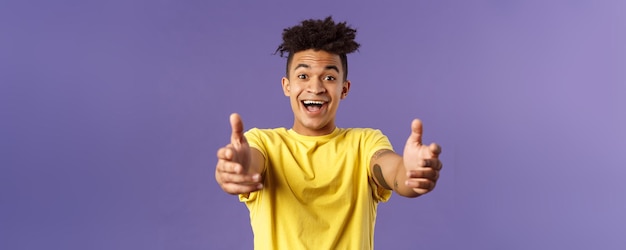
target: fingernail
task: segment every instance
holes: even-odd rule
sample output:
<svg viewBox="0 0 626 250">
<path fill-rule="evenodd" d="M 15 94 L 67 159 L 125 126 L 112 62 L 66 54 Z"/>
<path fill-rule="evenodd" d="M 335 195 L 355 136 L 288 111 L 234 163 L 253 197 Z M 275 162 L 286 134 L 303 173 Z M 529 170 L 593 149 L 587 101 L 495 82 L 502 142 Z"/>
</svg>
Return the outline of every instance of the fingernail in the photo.
<svg viewBox="0 0 626 250">
<path fill-rule="evenodd" d="M 263 184 L 258 184 L 257 188 L 260 189 L 264 188 L 263 187 Z"/>
<path fill-rule="evenodd" d="M 252 177 L 254 181 L 259 181 L 260 179 L 260 174 L 256 174 Z"/>
</svg>

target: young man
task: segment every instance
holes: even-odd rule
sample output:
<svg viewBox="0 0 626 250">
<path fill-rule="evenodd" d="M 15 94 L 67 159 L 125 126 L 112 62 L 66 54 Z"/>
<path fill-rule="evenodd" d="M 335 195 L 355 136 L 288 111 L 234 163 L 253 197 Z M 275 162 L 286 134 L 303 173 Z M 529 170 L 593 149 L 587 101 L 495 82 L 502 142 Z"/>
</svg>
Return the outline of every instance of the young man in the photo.
<svg viewBox="0 0 626 250">
<path fill-rule="evenodd" d="M 349 93 L 351 82 L 347 80 L 347 54 L 358 50 L 359 44 L 354 41 L 356 30 L 343 23 L 336 23 L 329 17 L 323 20 L 307 20 L 296 26 L 283 30 L 283 42 L 276 51 L 282 55 L 288 53 L 286 76 L 282 78 L 282 86 L 285 96 L 289 97 L 294 119 L 293 128 L 251 129 L 245 133 L 241 117 L 235 113 L 230 116 L 232 130 L 231 143 L 217 151 L 216 180 L 225 192 L 239 195 L 240 200 L 249 207 L 255 249 L 372 249 L 377 206 L 379 202 L 389 200 L 392 190 L 404 197 L 417 197 L 433 190 L 437 181 L 442 164 L 438 159 L 441 149 L 437 144 L 425 145 L 421 144 L 422 124 L 416 118 L 411 125 L 411 130 L 402 155 L 395 154 L 387 137 L 378 130 L 363 128 L 338 128 L 335 124 L 335 115 L 340 103 Z"/>
</svg>

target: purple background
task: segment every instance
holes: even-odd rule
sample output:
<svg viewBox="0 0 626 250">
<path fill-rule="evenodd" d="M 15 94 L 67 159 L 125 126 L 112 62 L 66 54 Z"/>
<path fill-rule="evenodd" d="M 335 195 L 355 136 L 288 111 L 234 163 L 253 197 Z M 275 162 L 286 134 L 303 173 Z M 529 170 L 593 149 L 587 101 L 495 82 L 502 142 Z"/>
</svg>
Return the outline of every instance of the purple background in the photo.
<svg viewBox="0 0 626 250">
<path fill-rule="evenodd" d="M 247 127 L 291 126 L 292 114 L 280 87 L 285 60 L 272 54 L 280 42 L 282 29 L 305 19 L 332 16 L 357 28 L 361 51 L 350 56 L 351 93 L 340 108 L 337 121 L 340 127 L 376 127 L 385 132 L 400 152 L 414 116 L 424 120 L 425 143 L 435 141 L 443 145 L 444 170 L 436 191 L 419 199 L 406 199 L 396 196 L 380 206 L 375 242 L 378 249 L 626 249 L 626 131 L 626 1 L 495 1 L 405 1 L 382 3 L 339 1 L 32 1 L 2 0 L 0 6 L 0 249 L 252 249 L 252 238 L 246 206 L 221 191 L 214 178 L 217 149 L 229 141 L 228 113 L 240 112 Z"/>
</svg>

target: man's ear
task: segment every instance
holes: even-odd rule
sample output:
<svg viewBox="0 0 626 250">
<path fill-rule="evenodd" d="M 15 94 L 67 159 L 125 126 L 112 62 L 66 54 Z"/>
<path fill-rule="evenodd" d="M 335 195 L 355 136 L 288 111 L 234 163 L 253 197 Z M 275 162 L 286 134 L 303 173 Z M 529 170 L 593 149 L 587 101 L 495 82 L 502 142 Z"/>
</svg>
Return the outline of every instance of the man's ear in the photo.
<svg viewBox="0 0 626 250">
<path fill-rule="evenodd" d="M 283 76 L 281 80 L 282 86 L 282 88 L 285 96 L 290 96 L 290 83 L 288 78 L 284 77 Z"/>
<path fill-rule="evenodd" d="M 343 84 L 341 98 L 342 99 L 346 98 L 347 95 L 350 89 L 351 82 L 348 80 L 346 80 Z"/>
</svg>

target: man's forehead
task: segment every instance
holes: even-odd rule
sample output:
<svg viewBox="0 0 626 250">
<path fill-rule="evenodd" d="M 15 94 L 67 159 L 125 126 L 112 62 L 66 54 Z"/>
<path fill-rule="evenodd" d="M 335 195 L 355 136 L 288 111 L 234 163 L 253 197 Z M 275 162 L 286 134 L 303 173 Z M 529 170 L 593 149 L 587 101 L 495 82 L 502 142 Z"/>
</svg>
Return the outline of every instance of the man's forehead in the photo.
<svg viewBox="0 0 626 250">
<path fill-rule="evenodd" d="M 341 60 L 339 55 L 320 50 L 319 51 L 308 50 L 295 53 L 292 60 L 292 67 L 293 69 L 301 67 L 307 68 L 320 67 L 327 68 L 332 67 L 341 68 Z"/>
</svg>

